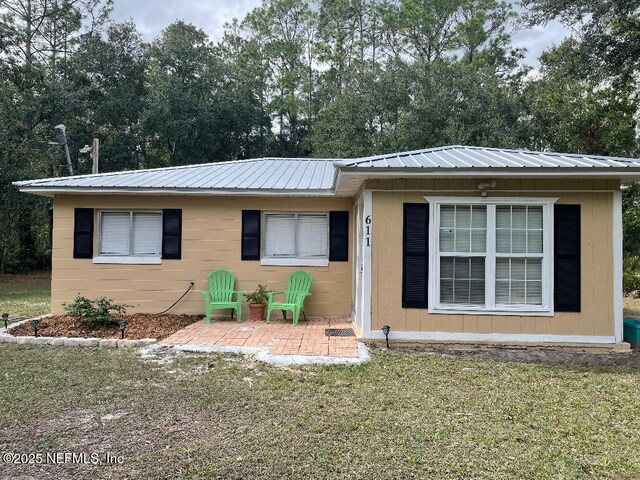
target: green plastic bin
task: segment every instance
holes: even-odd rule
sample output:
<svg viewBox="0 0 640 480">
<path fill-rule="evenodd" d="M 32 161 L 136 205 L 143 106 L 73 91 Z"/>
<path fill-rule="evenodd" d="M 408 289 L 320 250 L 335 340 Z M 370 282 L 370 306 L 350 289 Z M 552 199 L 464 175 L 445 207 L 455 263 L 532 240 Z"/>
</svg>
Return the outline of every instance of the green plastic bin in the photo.
<svg viewBox="0 0 640 480">
<path fill-rule="evenodd" d="M 640 320 L 628 318 L 624 319 L 623 326 L 623 341 L 630 343 L 632 349 L 636 349 L 640 348 Z"/>
</svg>

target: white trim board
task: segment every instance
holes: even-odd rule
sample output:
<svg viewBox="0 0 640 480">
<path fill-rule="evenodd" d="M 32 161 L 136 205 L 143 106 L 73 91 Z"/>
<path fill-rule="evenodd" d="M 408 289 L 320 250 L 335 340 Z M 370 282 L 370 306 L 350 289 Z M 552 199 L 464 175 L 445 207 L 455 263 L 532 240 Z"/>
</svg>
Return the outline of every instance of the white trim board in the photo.
<svg viewBox="0 0 640 480">
<path fill-rule="evenodd" d="M 369 217 L 371 221 L 369 225 L 369 245 L 366 244 L 366 236 L 365 234 L 362 247 L 363 249 L 363 276 L 362 274 L 363 289 L 362 314 L 363 336 L 366 337 L 371 333 L 372 307 L 372 251 L 374 239 L 373 232 L 374 225 L 373 210 L 373 196 L 371 190 L 364 190 L 363 195 L 363 210 L 362 219 L 363 223 Z"/>
<path fill-rule="evenodd" d="M 160 256 L 134 257 L 136 256 L 97 256 L 92 258 L 92 263 L 97 264 L 138 264 L 142 265 L 153 264 L 161 264 L 162 260 Z"/>
<path fill-rule="evenodd" d="M 348 197 L 351 195 L 336 195 L 335 191 L 331 190 L 255 190 L 213 189 L 145 188 L 136 189 L 135 187 L 130 188 L 120 187 L 113 188 L 105 187 L 78 188 L 74 187 L 65 188 L 61 187 L 19 187 L 20 191 L 26 193 L 40 194 L 44 196 L 59 194 L 113 194 L 136 195 L 184 195 L 207 196 L 247 196 L 268 197 L 272 196 L 287 197 Z"/>
<path fill-rule="evenodd" d="M 462 169 L 449 169 L 417 171 L 389 171 L 382 167 L 353 167 L 353 169 L 342 171 L 341 176 L 345 177 L 354 176 L 393 178 L 411 177 L 424 178 L 466 178 L 470 177 L 477 178 L 545 178 L 549 179 L 558 178 L 592 178 L 596 177 L 630 179 L 627 181 L 635 181 L 640 178 L 640 171 L 636 170 L 632 171 L 620 168 L 616 171 L 586 171 L 577 167 L 569 167 L 563 171 L 557 171 L 560 167 L 541 167 L 537 171 L 532 167 L 514 167 L 505 171 L 499 171 L 490 169 L 482 170 L 478 168 Z M 367 168 L 376 168 L 384 171 L 372 171 Z"/>
<path fill-rule="evenodd" d="M 556 194 L 569 193 L 612 193 L 620 191 L 620 189 L 563 189 L 562 188 L 556 189 L 499 189 L 494 189 L 486 190 L 488 196 L 485 198 L 490 198 L 492 193 L 496 192 L 501 193 L 552 193 Z M 474 193 L 480 196 L 481 190 L 475 189 L 431 189 L 424 188 L 420 189 L 371 189 L 372 192 L 393 193 L 401 192 L 410 193 L 438 194 L 439 192 L 452 193 Z"/>
<path fill-rule="evenodd" d="M 429 332 L 395 331 L 392 329 L 389 335 L 389 339 L 412 340 L 464 341 L 507 342 L 540 343 L 579 343 L 602 344 L 613 344 L 618 342 L 615 336 L 560 335 L 544 334 L 518 334 L 496 333 L 474 333 L 452 332 Z M 365 339 L 384 339 L 385 337 L 381 331 L 374 331 L 363 337 Z"/>
<path fill-rule="evenodd" d="M 305 266 L 326 267 L 330 264 L 328 258 L 313 259 L 313 258 L 306 259 L 304 258 L 283 258 L 267 257 L 263 257 L 260 261 L 260 266 Z"/>
<path fill-rule="evenodd" d="M 424 199 L 431 204 L 441 204 L 439 203 L 450 204 L 458 203 L 465 204 L 494 204 L 509 205 L 513 204 L 520 205 L 520 204 L 527 205 L 531 204 L 533 205 L 542 204 L 553 205 L 560 199 L 557 197 L 490 197 L 466 197 L 444 196 L 425 196 Z"/>
<path fill-rule="evenodd" d="M 613 193 L 613 286 L 614 330 L 616 341 L 620 342 L 623 341 L 623 270 L 622 266 L 623 262 L 623 236 L 622 213 L 622 193 L 620 191 Z"/>
</svg>

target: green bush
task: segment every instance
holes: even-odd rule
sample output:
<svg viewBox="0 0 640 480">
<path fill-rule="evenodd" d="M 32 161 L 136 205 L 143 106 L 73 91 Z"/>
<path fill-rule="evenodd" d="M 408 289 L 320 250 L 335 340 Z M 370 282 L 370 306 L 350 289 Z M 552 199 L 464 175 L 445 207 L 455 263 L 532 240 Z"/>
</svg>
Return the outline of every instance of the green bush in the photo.
<svg viewBox="0 0 640 480">
<path fill-rule="evenodd" d="M 629 256 L 624 258 L 623 263 L 623 288 L 626 294 L 636 290 L 640 290 L 640 256 Z"/>
<path fill-rule="evenodd" d="M 111 299 L 100 297 L 93 301 L 88 298 L 78 294 L 72 303 L 63 303 L 63 306 L 69 315 L 79 317 L 92 324 L 110 324 L 116 322 L 112 313 L 118 313 L 122 314 L 126 312 L 126 308 L 130 305 L 116 303 Z"/>
</svg>

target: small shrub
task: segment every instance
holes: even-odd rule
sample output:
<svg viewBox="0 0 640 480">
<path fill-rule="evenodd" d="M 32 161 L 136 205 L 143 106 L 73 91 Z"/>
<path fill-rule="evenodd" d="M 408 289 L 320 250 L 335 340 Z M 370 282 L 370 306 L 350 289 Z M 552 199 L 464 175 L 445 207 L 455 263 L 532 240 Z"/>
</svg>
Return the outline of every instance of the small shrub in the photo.
<svg viewBox="0 0 640 480">
<path fill-rule="evenodd" d="M 126 312 L 126 308 L 130 305 L 116 303 L 111 299 L 100 297 L 93 301 L 79 294 L 78 294 L 72 303 L 63 303 L 63 306 L 69 315 L 81 318 L 91 324 L 107 324 L 116 323 L 112 313 L 118 313 L 122 314 Z"/>
</svg>

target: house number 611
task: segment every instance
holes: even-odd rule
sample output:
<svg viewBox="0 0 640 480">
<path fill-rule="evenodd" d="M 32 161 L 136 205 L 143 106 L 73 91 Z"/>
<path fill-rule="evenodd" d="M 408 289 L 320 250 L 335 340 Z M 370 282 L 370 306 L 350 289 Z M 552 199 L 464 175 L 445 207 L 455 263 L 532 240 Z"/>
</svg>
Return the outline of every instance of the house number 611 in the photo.
<svg viewBox="0 0 640 480">
<path fill-rule="evenodd" d="M 365 217 L 365 246 L 370 247 L 371 229 L 371 225 L 372 221 L 371 219 L 371 215 L 369 215 Z"/>
</svg>

